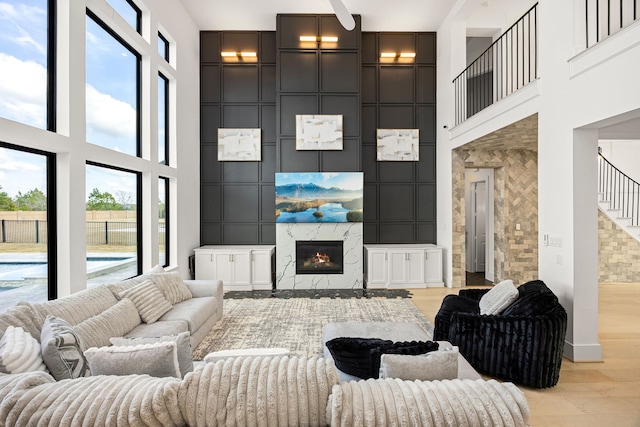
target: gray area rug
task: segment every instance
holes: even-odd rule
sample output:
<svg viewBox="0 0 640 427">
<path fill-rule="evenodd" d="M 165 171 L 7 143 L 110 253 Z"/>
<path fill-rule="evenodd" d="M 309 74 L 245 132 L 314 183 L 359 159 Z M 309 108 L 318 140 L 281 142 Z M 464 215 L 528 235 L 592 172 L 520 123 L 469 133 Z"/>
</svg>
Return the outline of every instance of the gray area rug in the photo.
<svg viewBox="0 0 640 427">
<path fill-rule="evenodd" d="M 335 299 L 323 298 L 319 299 L 297 298 L 282 299 L 274 298 L 262 299 L 225 299 L 223 303 L 224 317 L 206 336 L 193 353 L 194 360 L 201 360 L 209 353 L 218 350 L 279 347 L 288 348 L 294 356 L 322 356 L 322 326 L 328 323 L 339 322 L 374 322 L 378 321 L 413 322 L 418 324 L 432 336 L 433 326 L 409 299 L 400 299 L 375 298 L 367 299 Z"/>
</svg>

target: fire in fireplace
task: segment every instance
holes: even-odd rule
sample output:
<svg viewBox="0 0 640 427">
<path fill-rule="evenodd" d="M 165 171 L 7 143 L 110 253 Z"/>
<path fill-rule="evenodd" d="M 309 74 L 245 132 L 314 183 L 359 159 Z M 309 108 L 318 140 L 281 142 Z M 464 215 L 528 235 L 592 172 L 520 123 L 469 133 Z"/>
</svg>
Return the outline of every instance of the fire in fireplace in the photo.
<svg viewBox="0 0 640 427">
<path fill-rule="evenodd" d="M 343 274 L 343 241 L 296 241 L 296 274 Z"/>
</svg>

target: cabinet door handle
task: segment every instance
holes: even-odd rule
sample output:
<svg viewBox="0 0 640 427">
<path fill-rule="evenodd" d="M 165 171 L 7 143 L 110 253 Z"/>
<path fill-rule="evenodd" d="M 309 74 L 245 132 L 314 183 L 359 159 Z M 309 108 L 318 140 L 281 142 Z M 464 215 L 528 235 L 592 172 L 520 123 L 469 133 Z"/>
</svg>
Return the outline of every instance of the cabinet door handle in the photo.
<svg viewBox="0 0 640 427">
<path fill-rule="evenodd" d="M 388 259 L 388 255 L 385 251 L 384 258 L 386 262 Z"/>
<path fill-rule="evenodd" d="M 425 259 L 428 259 L 428 252 L 425 252 Z"/>
</svg>

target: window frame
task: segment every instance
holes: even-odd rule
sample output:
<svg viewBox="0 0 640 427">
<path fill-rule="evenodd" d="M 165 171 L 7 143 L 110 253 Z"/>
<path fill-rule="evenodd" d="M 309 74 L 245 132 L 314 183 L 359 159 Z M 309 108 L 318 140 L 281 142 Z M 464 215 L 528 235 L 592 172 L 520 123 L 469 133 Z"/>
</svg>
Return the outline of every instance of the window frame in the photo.
<svg viewBox="0 0 640 427">
<path fill-rule="evenodd" d="M 163 41 L 164 47 L 164 52 L 162 56 L 163 59 L 168 63 L 170 63 L 170 43 L 168 39 L 159 31 L 158 32 L 158 38 Z"/>
<path fill-rule="evenodd" d="M 136 178 L 136 245 L 137 267 L 137 275 L 141 275 L 143 272 L 142 262 L 143 250 L 143 222 L 142 224 L 143 216 L 143 198 L 142 191 L 143 193 L 142 172 L 136 171 L 113 165 L 87 160 L 86 165 L 119 171 L 134 174 Z"/>
<path fill-rule="evenodd" d="M 0 147 L 13 150 L 44 156 L 46 160 L 46 174 L 47 208 L 46 219 L 47 217 L 47 299 L 52 300 L 57 299 L 57 282 L 58 284 L 57 270 L 57 209 L 56 154 L 54 153 L 27 147 L 4 142 L 0 140 Z"/>
<path fill-rule="evenodd" d="M 162 267 L 166 267 L 170 265 L 170 245 L 171 241 L 170 237 L 171 223 L 170 206 L 171 208 L 170 199 L 170 184 L 171 180 L 169 177 L 159 176 L 158 179 L 164 181 L 165 215 L 164 219 L 165 221 L 165 248 L 164 252 L 165 256 L 165 265 Z"/>
<path fill-rule="evenodd" d="M 91 19 L 133 55 L 137 59 L 136 64 L 136 107 L 136 152 L 135 157 L 142 158 L 142 113 L 141 109 L 142 105 L 142 55 L 127 42 L 114 30 L 95 14 L 88 6 L 86 9 L 86 16 Z M 103 147 L 111 150 L 109 147 Z M 85 65 L 86 63 L 86 56 L 85 58 Z"/>
<path fill-rule="evenodd" d="M 163 158 L 164 156 L 164 161 L 158 163 L 166 165 L 170 165 L 170 149 L 169 145 L 170 141 L 170 124 L 169 120 L 170 116 L 170 92 L 170 82 L 169 78 L 164 75 L 160 70 L 158 73 L 158 78 L 164 82 L 164 96 L 162 101 L 164 106 L 164 139 L 163 143 L 164 149 Z M 161 101 L 158 95 L 158 102 Z M 160 141 L 158 138 L 158 144 Z"/>
</svg>

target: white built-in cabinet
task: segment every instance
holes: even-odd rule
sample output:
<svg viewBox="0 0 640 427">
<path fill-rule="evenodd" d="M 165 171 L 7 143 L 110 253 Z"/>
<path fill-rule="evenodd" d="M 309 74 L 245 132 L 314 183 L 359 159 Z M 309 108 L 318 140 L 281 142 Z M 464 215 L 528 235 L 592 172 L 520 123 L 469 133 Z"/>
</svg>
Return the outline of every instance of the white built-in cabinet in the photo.
<svg viewBox="0 0 640 427">
<path fill-rule="evenodd" d="M 271 290 L 273 285 L 272 278 L 272 262 L 275 246 L 269 245 L 246 246 L 242 245 L 208 245 L 195 249 L 195 276 L 196 280 L 205 279 L 215 279 L 222 280 L 224 290 L 242 290 L 246 291 L 257 290 Z"/>
<path fill-rule="evenodd" d="M 372 244 L 364 246 L 365 256 L 365 268 L 364 277 L 367 288 L 422 288 L 443 286 L 442 247 L 430 244 Z"/>
</svg>

